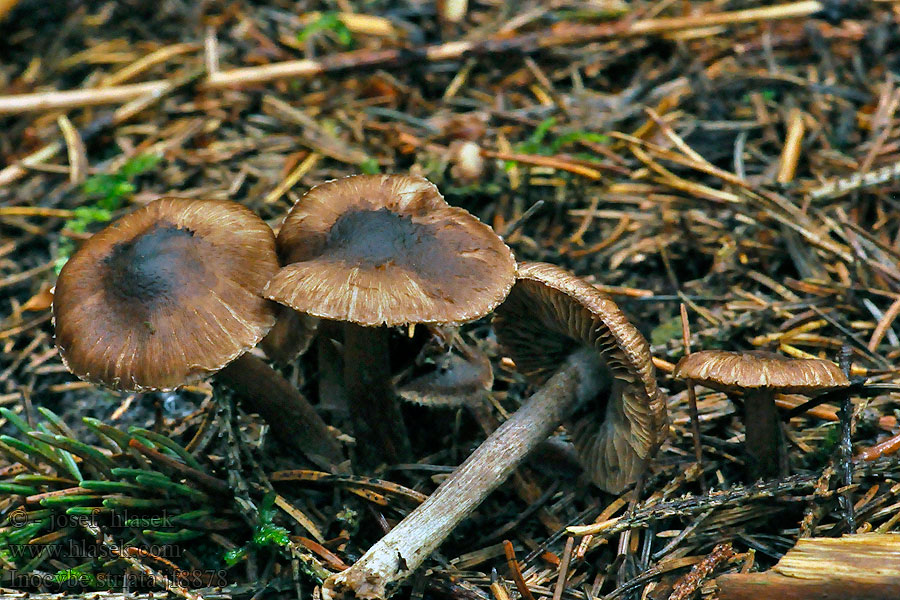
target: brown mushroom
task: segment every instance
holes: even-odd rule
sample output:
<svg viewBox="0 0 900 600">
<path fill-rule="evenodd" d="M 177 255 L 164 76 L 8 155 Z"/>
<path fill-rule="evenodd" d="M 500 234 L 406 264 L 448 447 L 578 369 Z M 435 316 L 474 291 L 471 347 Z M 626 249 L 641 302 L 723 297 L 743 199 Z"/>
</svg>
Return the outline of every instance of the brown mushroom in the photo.
<svg viewBox="0 0 900 600">
<path fill-rule="evenodd" d="M 749 472 L 752 479 L 770 477 L 786 471 L 786 455 L 782 430 L 774 399 L 775 393 L 791 393 L 811 395 L 850 386 L 848 379 L 838 366 L 830 361 L 815 359 L 797 359 L 760 351 L 736 352 L 708 350 L 693 353 L 681 359 L 673 371 L 673 377 L 692 381 L 698 384 L 730 394 L 743 392 L 744 418 Z"/>
<path fill-rule="evenodd" d="M 608 395 L 601 394 L 586 400 L 596 404 L 600 414 L 582 419 L 572 432 L 578 455 L 594 483 L 611 493 L 618 493 L 637 478 L 646 460 L 653 455 L 665 437 L 668 429 L 665 401 L 659 394 L 648 343 L 610 298 L 585 281 L 554 265 L 539 263 L 520 263 L 517 283 L 504 304 L 497 310 L 494 325 L 501 345 L 509 352 L 519 371 L 535 384 L 542 384 L 563 365 L 570 355 L 584 349 L 595 352 L 610 375 L 607 381 Z"/>
<path fill-rule="evenodd" d="M 463 406 L 472 407 L 482 404 L 494 381 L 493 370 L 488 356 L 477 347 L 464 342 L 457 331 L 452 329 L 447 332 L 443 332 L 441 337 L 446 339 L 447 346 L 442 343 L 427 344 L 421 352 L 428 357 L 421 362 L 430 362 L 432 369 L 400 383 L 401 377 L 395 389 L 399 396 L 409 402 L 432 407 L 456 407 Z"/>
<path fill-rule="evenodd" d="M 291 210 L 279 232 L 278 244 L 286 264 L 268 284 L 265 296 L 308 315 L 344 322 L 345 383 L 356 435 L 366 448 L 365 456 L 397 461 L 407 456 L 407 440 L 397 404 L 390 387 L 387 327 L 417 323 L 460 323 L 483 317 L 505 298 L 514 280 L 515 264 L 510 250 L 489 227 L 461 208 L 448 206 L 434 185 L 423 178 L 399 175 L 361 175 L 328 182 L 309 190 Z"/>
<path fill-rule="evenodd" d="M 341 462 L 340 448 L 310 404 L 272 369 L 246 352 L 258 343 L 274 323 L 274 305 L 260 295 L 263 287 L 278 268 L 271 229 L 251 211 L 233 201 L 161 199 L 123 217 L 85 242 L 61 270 L 56 286 L 53 308 L 57 347 L 67 368 L 82 379 L 120 390 L 140 391 L 170 390 L 218 372 L 220 377 L 252 397 L 255 407 L 285 441 L 317 457 L 319 464 Z"/>
<path fill-rule="evenodd" d="M 613 373 L 613 393 L 622 395 L 608 401 L 622 406 L 607 415 L 607 433 L 590 441 L 602 449 L 588 452 L 589 457 L 599 453 L 606 462 L 610 453 L 621 452 L 628 458 L 615 464 L 620 472 L 601 467 L 598 471 L 601 483 L 611 488 L 621 487 L 628 477 L 633 477 L 659 444 L 667 429 L 665 402 L 658 396 L 648 345 L 612 301 L 590 285 L 556 266 L 536 263 L 519 264 L 518 280 L 507 300 L 497 310 L 495 324 L 502 341 L 515 350 L 525 371 L 544 385 L 482 443 L 438 488 L 419 506 L 370 549 L 351 568 L 327 579 L 322 589 L 327 598 L 344 593 L 367 599 L 385 598 L 389 586 L 413 572 L 438 547 L 453 529 L 512 473 L 521 460 L 547 438 L 576 405 L 594 399 L 604 387 L 603 364 Z"/>
</svg>

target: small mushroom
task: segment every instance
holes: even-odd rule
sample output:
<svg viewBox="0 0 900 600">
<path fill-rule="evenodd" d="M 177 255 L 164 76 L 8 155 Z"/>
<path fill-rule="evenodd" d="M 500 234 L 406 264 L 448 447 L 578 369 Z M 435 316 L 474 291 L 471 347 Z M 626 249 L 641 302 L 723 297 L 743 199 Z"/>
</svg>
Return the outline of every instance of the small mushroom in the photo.
<svg viewBox="0 0 900 600">
<path fill-rule="evenodd" d="M 470 345 L 463 341 L 457 331 L 451 331 L 448 341 L 450 348 L 440 347 L 439 354 L 433 358 L 433 370 L 410 379 L 402 375 L 395 380 L 396 390 L 398 396 L 408 402 L 431 408 L 463 407 L 468 411 L 486 435 L 490 435 L 499 424 L 492 414 L 490 406 L 490 392 L 493 386 L 494 376 L 493 370 L 489 357 L 476 345 Z M 437 350 L 434 345 L 423 347 L 423 352 Z"/>
<path fill-rule="evenodd" d="M 485 169 L 485 160 L 481 153 L 481 149 L 479 145 L 472 141 L 456 141 L 450 145 L 450 154 L 452 165 L 450 173 L 454 179 L 463 184 L 474 184 L 483 178 Z"/>
<path fill-rule="evenodd" d="M 599 466 L 594 475 L 605 486 L 615 490 L 634 477 L 662 440 L 667 430 L 665 402 L 658 396 L 648 344 L 610 299 L 586 282 L 557 267 L 538 263 L 519 264 L 518 280 L 505 303 L 498 308 L 495 324 L 502 342 L 514 349 L 524 371 L 544 383 L 542 387 L 496 430 L 420 505 L 363 555 L 352 567 L 327 579 L 323 587 L 323 596 L 351 595 L 366 599 L 386 598 L 388 587 L 415 571 L 465 517 L 511 474 L 518 464 L 554 431 L 575 406 L 595 398 L 605 388 L 604 363 L 614 379 L 612 395 L 606 404 L 621 406 L 606 413 L 612 424 L 599 426 L 605 432 L 588 438 L 595 448 L 586 453 L 591 458 L 597 455 L 615 467 Z M 609 456 L 622 453 L 618 459 Z"/>
<path fill-rule="evenodd" d="M 344 323 L 345 384 L 355 431 L 371 463 L 375 457 L 396 461 L 406 457 L 408 443 L 399 408 L 391 390 L 387 327 L 420 323 L 460 323 L 483 317 L 504 299 L 514 281 L 515 263 L 510 250 L 491 229 L 463 209 L 449 206 L 432 183 L 423 178 L 399 175 L 362 175 L 331 181 L 311 189 L 293 207 L 279 231 L 278 243 L 287 264 L 270 280 L 264 295 L 299 312 Z"/>
<path fill-rule="evenodd" d="M 693 353 L 681 359 L 673 371 L 673 377 L 687 380 L 732 395 L 736 392 L 743 392 L 744 418 L 749 472 L 752 479 L 765 478 L 785 473 L 787 462 L 783 434 L 774 399 L 775 393 L 792 393 L 810 396 L 836 389 L 848 387 L 851 383 L 837 365 L 827 360 L 789 358 L 774 353 L 759 351 L 737 352 L 708 350 Z"/>
<path fill-rule="evenodd" d="M 65 366 L 80 378 L 122 391 L 170 390 L 218 372 L 222 379 L 245 393 L 282 439 L 325 464 L 341 462 L 340 447 L 312 406 L 277 373 L 260 360 L 247 354 L 273 326 L 275 306 L 261 296 L 262 288 L 278 268 L 272 230 L 251 211 L 233 201 L 163 199 L 151 203 L 122 218 L 86 241 L 61 270 L 54 295 L 53 310 L 57 345 Z"/>
<path fill-rule="evenodd" d="M 409 402 L 432 407 L 452 407 L 480 405 L 493 385 L 494 380 L 492 367 L 488 356 L 476 346 L 467 344 L 462 340 L 457 331 L 450 331 L 447 335 L 449 347 L 437 344 L 426 345 L 423 349 L 423 353 L 431 351 L 432 369 L 396 386 L 396 392 L 400 397 Z"/>
</svg>

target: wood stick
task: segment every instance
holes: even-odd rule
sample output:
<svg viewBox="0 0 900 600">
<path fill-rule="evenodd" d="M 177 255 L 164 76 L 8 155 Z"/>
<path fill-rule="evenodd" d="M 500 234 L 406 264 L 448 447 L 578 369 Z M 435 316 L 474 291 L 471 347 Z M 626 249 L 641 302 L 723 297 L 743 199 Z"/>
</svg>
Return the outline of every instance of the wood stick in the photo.
<svg viewBox="0 0 900 600">
<path fill-rule="evenodd" d="M 82 107 L 125 102 L 144 95 L 161 92 L 170 86 L 169 82 L 163 80 L 103 88 L 42 92 L 4 96 L 0 97 L 0 115 L 36 111 Z"/>
<path fill-rule="evenodd" d="M 787 135 L 781 156 L 779 169 L 776 180 L 779 184 L 786 184 L 793 181 L 801 151 L 801 146 L 805 130 L 802 111 L 798 109 L 792 109 L 789 118 Z"/>
<path fill-rule="evenodd" d="M 717 579 L 720 600 L 757 600 L 761 598 L 776 598 L 780 600 L 887 600 L 900 588 L 900 578 L 886 578 L 883 583 L 858 582 L 839 579 L 812 581 L 785 577 L 768 573 L 754 573 L 743 575 L 724 575 Z"/>
<path fill-rule="evenodd" d="M 198 73 L 193 71 L 181 77 L 162 82 L 162 86 L 148 93 L 141 95 L 115 110 L 112 115 L 101 116 L 79 131 L 84 142 L 96 135 L 107 127 L 122 124 L 175 90 L 191 83 L 197 78 Z M 10 165 L 0 170 L 0 188 L 10 184 L 24 176 L 27 172 L 27 167 L 40 164 L 49 160 L 55 156 L 64 148 L 64 144 L 57 140 L 47 145 L 16 163 Z"/>
<path fill-rule="evenodd" d="M 706 28 L 721 25 L 733 25 L 764 21 L 778 20 L 808 16 L 824 9 L 823 3 L 816 1 L 804 1 L 751 9 L 682 17 L 653 19 L 638 21 L 629 29 L 630 35 L 657 34 L 700 27 Z"/>
<path fill-rule="evenodd" d="M 721 600 L 748 600 L 760 598 L 775 598 L 789 600 L 879 600 L 896 597 L 900 584 L 900 537 L 892 534 L 867 533 L 834 538 L 802 538 L 778 563 L 771 571 L 764 573 L 733 574 L 720 576 L 716 580 Z"/>
</svg>

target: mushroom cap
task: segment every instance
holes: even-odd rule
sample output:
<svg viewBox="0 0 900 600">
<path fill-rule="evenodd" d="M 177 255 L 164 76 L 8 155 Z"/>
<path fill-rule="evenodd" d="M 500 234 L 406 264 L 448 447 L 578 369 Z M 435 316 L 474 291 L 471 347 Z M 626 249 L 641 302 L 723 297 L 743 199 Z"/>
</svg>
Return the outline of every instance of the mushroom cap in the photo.
<svg viewBox="0 0 900 600">
<path fill-rule="evenodd" d="M 274 305 L 261 296 L 262 289 L 278 267 L 272 230 L 250 210 L 231 201 L 171 199 L 159 199 L 127 215 L 88 239 L 61 269 L 56 285 L 53 308 L 57 347 L 67 368 L 82 379 L 117 389 L 137 391 L 174 389 L 218 370 L 258 343 L 274 323 Z"/>
<path fill-rule="evenodd" d="M 426 406 L 439 407 L 453 407 L 476 403 L 482 400 L 486 391 L 491 389 L 494 379 L 491 364 L 487 356 L 476 348 L 468 347 L 465 357 L 449 350 L 434 358 L 434 370 L 411 380 L 396 388 L 398 395 L 405 400 Z"/>
<path fill-rule="evenodd" d="M 436 187 L 425 178 L 401 175 L 358 175 L 328 182 L 310 189 L 289 212 L 278 234 L 278 246 L 285 265 L 269 283 L 265 291 L 266 297 L 313 316 L 371 326 L 416 323 L 461 323 L 485 316 L 505 298 L 515 279 L 515 262 L 511 251 L 491 229 L 465 210 L 446 204 Z"/>
<path fill-rule="evenodd" d="M 827 360 L 791 358 L 765 351 L 751 351 L 739 352 L 716 350 L 706 350 L 693 353 L 682 358 L 673 371 L 673 377 L 691 380 L 702 385 L 725 392 L 756 389 L 787 393 L 810 394 L 846 387 L 851 384 L 846 376 L 836 364 Z"/>
<path fill-rule="evenodd" d="M 648 343 L 611 299 L 588 283 L 560 267 L 543 263 L 519 263 L 518 279 L 507 299 L 495 312 L 494 326 L 501 345 L 510 353 L 519 371 L 535 383 L 543 383 L 562 365 L 571 353 L 585 347 L 595 350 L 612 375 L 613 383 L 602 424 L 592 421 L 580 424 L 572 433 L 579 455 L 596 484 L 615 493 L 635 479 L 646 459 L 653 455 L 665 437 L 668 427 L 665 400 L 660 396 Z"/>
</svg>

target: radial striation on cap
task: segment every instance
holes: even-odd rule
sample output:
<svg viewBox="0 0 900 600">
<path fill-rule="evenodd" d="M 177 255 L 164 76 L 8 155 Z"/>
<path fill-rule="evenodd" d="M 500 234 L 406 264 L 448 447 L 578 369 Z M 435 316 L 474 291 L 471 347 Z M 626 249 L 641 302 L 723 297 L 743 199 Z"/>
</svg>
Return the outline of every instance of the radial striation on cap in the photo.
<svg viewBox="0 0 900 600">
<path fill-rule="evenodd" d="M 666 435 L 668 427 L 665 402 L 659 393 L 648 343 L 611 299 L 583 280 L 556 266 L 542 263 L 519 263 L 518 279 L 505 303 L 497 309 L 494 324 L 500 342 L 511 355 L 519 371 L 535 383 L 542 383 L 564 364 L 569 354 L 586 347 L 595 350 L 612 375 L 613 385 L 606 407 L 605 420 L 583 422 L 573 433 L 582 460 L 598 485 L 612 491 L 619 490 L 634 479 L 644 460 L 654 453 Z"/>
<path fill-rule="evenodd" d="M 796 359 L 765 351 L 736 352 L 715 350 L 706 350 L 693 353 L 681 359 L 673 372 L 673 377 L 691 380 L 711 388 L 726 391 L 753 389 L 765 389 L 778 392 L 806 394 L 826 391 L 850 386 L 849 380 L 835 363 L 818 359 Z"/>
<path fill-rule="evenodd" d="M 434 185 L 424 178 L 399 175 L 358 175 L 328 182 L 309 190 L 291 210 L 279 231 L 278 246 L 286 264 L 265 288 L 267 297 L 307 314 L 369 326 L 417 323 L 462 323 L 486 315 L 503 300 L 514 282 L 515 262 L 511 252 L 492 229 L 461 208 L 448 206 Z"/>
<path fill-rule="evenodd" d="M 218 370 L 258 343 L 274 323 L 273 305 L 261 296 L 262 289 L 278 267 L 272 230 L 250 210 L 233 202 L 212 200 L 160 199 L 124 217 L 90 238 L 65 264 L 56 283 L 53 307 L 57 346 L 67 368 L 83 379 L 121 390 L 170 390 Z"/>
</svg>

